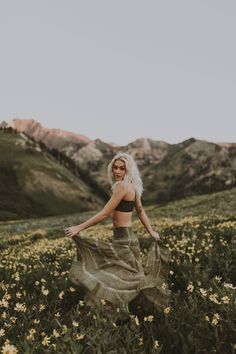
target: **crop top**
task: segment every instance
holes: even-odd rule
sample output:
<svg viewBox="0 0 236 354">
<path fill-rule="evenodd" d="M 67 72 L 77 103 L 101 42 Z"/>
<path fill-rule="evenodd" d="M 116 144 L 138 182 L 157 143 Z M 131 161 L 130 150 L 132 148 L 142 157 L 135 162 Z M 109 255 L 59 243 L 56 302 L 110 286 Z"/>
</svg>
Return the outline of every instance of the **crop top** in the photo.
<svg viewBox="0 0 236 354">
<path fill-rule="evenodd" d="M 115 209 L 116 210 L 125 212 L 129 212 L 133 211 L 135 203 L 135 201 L 133 200 L 129 201 L 122 199 Z"/>
</svg>

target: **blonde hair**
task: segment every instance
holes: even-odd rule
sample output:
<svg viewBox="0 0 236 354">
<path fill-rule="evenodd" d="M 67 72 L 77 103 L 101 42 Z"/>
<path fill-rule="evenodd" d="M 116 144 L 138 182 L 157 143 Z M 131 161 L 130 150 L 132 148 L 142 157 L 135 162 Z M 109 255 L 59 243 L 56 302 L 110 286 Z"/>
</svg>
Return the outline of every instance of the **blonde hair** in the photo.
<svg viewBox="0 0 236 354">
<path fill-rule="evenodd" d="M 111 190 L 113 190 L 119 181 L 115 181 L 114 177 L 113 176 L 113 164 L 114 164 L 116 160 L 120 160 L 124 162 L 126 167 L 126 173 L 124 177 L 124 184 L 128 186 L 133 179 L 134 183 L 136 192 L 137 192 L 141 198 L 141 196 L 143 192 L 143 185 L 137 165 L 133 158 L 130 154 L 122 152 L 118 152 L 113 158 L 109 164 L 107 168 L 107 174 L 109 182 L 111 186 Z"/>
</svg>

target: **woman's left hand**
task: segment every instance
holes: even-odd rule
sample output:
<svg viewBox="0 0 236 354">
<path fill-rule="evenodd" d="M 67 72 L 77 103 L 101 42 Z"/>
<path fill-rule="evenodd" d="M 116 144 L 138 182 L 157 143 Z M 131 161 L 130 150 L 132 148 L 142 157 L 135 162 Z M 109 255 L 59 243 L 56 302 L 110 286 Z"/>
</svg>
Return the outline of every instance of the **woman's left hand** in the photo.
<svg viewBox="0 0 236 354">
<path fill-rule="evenodd" d="M 80 226 L 71 226 L 73 227 L 69 227 L 65 229 L 65 232 L 67 236 L 72 238 L 74 236 L 80 232 L 81 231 L 79 227 Z"/>
<path fill-rule="evenodd" d="M 154 231 L 151 233 L 151 236 L 155 238 L 156 240 L 160 241 L 160 234 L 158 232 Z"/>
</svg>

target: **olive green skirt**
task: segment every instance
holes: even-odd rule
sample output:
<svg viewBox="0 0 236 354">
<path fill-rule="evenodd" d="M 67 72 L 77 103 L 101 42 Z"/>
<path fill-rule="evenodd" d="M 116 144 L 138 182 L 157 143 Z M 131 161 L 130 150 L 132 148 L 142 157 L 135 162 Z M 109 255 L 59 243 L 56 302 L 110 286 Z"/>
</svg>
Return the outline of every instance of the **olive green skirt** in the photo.
<svg viewBox="0 0 236 354">
<path fill-rule="evenodd" d="M 69 279 L 75 284 L 83 286 L 85 295 L 84 299 L 87 306 L 96 307 L 101 307 L 102 299 L 109 303 L 129 312 L 128 304 L 131 300 L 135 300 L 139 306 L 146 308 L 150 305 L 154 306 L 159 310 L 163 310 L 168 304 L 171 292 L 168 287 L 168 282 L 170 252 L 168 248 L 163 245 L 161 241 L 153 240 L 147 252 L 142 254 L 140 248 L 138 238 L 131 227 L 113 227 L 113 238 L 112 242 L 104 241 L 98 239 L 94 239 L 80 234 L 73 237 L 77 251 L 69 271 Z"/>
</svg>

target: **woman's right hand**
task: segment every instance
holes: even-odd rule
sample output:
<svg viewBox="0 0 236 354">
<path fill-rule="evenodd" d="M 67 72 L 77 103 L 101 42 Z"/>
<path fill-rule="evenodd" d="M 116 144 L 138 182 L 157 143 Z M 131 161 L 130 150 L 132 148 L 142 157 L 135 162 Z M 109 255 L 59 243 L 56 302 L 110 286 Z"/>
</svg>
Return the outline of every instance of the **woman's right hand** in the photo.
<svg viewBox="0 0 236 354">
<path fill-rule="evenodd" d="M 67 236 L 72 238 L 74 236 L 80 232 L 80 228 L 78 224 L 77 226 L 75 226 L 69 227 L 64 230 Z"/>
</svg>

